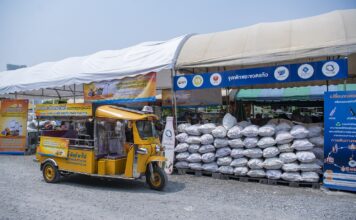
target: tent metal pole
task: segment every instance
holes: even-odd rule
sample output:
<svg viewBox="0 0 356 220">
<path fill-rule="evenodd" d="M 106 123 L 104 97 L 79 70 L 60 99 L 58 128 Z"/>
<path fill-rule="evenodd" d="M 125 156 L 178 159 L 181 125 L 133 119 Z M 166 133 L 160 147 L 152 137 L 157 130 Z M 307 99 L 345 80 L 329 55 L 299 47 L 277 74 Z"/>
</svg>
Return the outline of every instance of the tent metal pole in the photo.
<svg viewBox="0 0 356 220">
<path fill-rule="evenodd" d="M 75 104 L 76 102 L 76 84 L 74 84 L 74 97 L 73 98 Z"/>
<path fill-rule="evenodd" d="M 171 83 L 172 81 L 171 85 L 172 101 L 173 107 L 172 112 L 173 110 L 174 124 L 174 128 L 177 129 L 178 125 L 177 111 L 176 94 L 174 88 L 174 77 L 176 74 L 175 70 L 172 67 L 171 72 Z"/>
<path fill-rule="evenodd" d="M 348 90 L 347 89 L 347 83 L 345 78 L 343 85 L 344 91 Z"/>
<path fill-rule="evenodd" d="M 327 93 L 329 90 L 329 82 L 330 81 L 326 80 L 326 85 Z"/>
</svg>

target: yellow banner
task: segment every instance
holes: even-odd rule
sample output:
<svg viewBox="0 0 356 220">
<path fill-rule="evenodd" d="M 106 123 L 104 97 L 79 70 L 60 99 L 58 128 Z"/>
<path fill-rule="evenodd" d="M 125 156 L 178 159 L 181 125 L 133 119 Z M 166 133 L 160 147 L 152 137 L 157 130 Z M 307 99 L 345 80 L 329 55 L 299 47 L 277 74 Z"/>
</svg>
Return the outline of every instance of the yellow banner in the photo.
<svg viewBox="0 0 356 220">
<path fill-rule="evenodd" d="M 142 102 L 155 101 L 156 91 L 156 73 L 152 72 L 145 75 L 141 75 L 133 77 L 129 77 L 118 80 L 98 82 L 87 84 L 84 85 L 84 97 L 85 101 L 110 100 L 118 100 L 118 102 Z"/>
<path fill-rule="evenodd" d="M 0 153 L 12 153 L 19 154 L 17 153 L 23 154 L 26 148 L 27 126 L 28 104 L 28 100 L 18 100 L 6 99 L 0 101 Z"/>
<path fill-rule="evenodd" d="M 72 116 L 92 116 L 92 104 L 88 103 L 73 103 L 69 104 L 40 104 L 36 105 L 36 116 L 40 117 L 47 116 L 55 116 L 59 117 Z"/>
<path fill-rule="evenodd" d="M 41 136 L 40 140 L 39 153 L 39 154 L 47 156 L 61 157 L 66 158 L 68 157 L 68 152 L 69 140 L 67 139 L 55 137 L 51 137 Z"/>
</svg>

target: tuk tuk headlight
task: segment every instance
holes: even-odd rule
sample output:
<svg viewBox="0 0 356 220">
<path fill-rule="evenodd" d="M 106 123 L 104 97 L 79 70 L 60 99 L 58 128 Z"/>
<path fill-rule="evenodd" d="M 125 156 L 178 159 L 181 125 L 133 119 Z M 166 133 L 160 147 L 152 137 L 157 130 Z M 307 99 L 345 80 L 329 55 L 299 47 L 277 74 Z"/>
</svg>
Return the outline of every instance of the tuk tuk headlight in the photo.
<svg viewBox="0 0 356 220">
<path fill-rule="evenodd" d="M 156 145 L 155 150 L 157 153 L 160 152 L 161 147 L 158 145 Z"/>
</svg>

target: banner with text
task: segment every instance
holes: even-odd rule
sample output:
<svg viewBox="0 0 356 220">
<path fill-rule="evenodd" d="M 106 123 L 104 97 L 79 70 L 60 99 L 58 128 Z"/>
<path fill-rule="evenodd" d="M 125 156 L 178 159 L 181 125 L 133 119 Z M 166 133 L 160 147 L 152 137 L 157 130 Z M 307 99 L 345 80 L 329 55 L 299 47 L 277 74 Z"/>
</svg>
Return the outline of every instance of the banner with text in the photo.
<svg viewBox="0 0 356 220">
<path fill-rule="evenodd" d="M 0 101 L 0 154 L 24 154 L 26 149 L 27 129 L 28 105 L 28 100 L 18 100 L 6 99 Z"/>
<path fill-rule="evenodd" d="M 70 103 L 68 104 L 37 104 L 35 110 L 36 116 L 39 117 L 67 117 L 65 116 L 72 117 L 72 116 L 83 117 L 92 116 L 92 104 L 88 103 Z"/>
<path fill-rule="evenodd" d="M 189 90 L 196 89 L 217 88 L 234 87 L 251 85 L 279 83 L 298 82 L 318 80 L 329 80 L 347 78 L 348 70 L 348 59 L 335 59 L 337 60 L 332 60 L 313 62 L 275 66 L 256 68 L 245 69 L 199 74 L 192 74 L 174 77 L 174 90 Z"/>
<path fill-rule="evenodd" d="M 210 88 L 212 89 L 198 90 L 185 90 L 177 91 L 176 93 L 176 97 L 177 107 L 182 106 L 186 107 L 191 106 L 201 106 L 216 105 L 220 105 L 222 104 L 222 100 L 221 89 L 219 88 Z M 169 89 L 164 89 L 166 90 L 162 90 L 162 106 L 172 106 L 172 91 Z"/>
<path fill-rule="evenodd" d="M 67 139 L 55 137 L 51 137 L 41 136 L 40 140 L 39 153 L 40 154 L 46 156 L 50 156 L 66 158 L 68 157 L 68 152 L 69 140 Z"/>
<path fill-rule="evenodd" d="M 102 101 L 106 102 L 111 101 L 116 103 L 139 102 L 146 102 L 155 101 L 156 91 L 156 73 L 152 72 L 145 75 L 141 75 L 134 77 L 129 77 L 118 80 L 101 82 L 96 82 L 84 85 L 84 97 L 85 101 Z"/>
<path fill-rule="evenodd" d="M 325 123 L 324 138 L 324 177 L 323 182 L 325 187 L 344 190 L 356 191 L 356 91 L 350 91 L 346 92 L 327 92 L 324 96 L 324 119 Z"/>
</svg>

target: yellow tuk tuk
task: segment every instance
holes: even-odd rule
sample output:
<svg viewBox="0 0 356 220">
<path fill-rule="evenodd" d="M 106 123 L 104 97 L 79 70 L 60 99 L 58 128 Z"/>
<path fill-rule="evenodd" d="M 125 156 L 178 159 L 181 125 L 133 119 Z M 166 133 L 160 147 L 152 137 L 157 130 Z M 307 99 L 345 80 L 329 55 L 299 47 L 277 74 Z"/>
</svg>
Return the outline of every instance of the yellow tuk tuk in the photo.
<svg viewBox="0 0 356 220">
<path fill-rule="evenodd" d="M 61 175 L 82 174 L 97 177 L 136 180 L 145 177 L 146 181 L 151 188 L 157 190 L 163 190 L 167 182 L 167 177 L 163 169 L 165 160 L 163 147 L 161 146 L 160 141 L 155 129 L 154 121 L 157 120 L 157 116 L 149 113 L 110 105 L 106 105 L 96 108 L 94 117 L 91 116 L 88 109 L 88 104 L 62 104 L 62 108 L 55 108 L 54 105 L 40 105 L 36 111 L 38 119 L 42 119 L 54 117 L 69 120 L 69 128 L 42 132 L 40 139 L 40 143 L 37 149 L 36 157 L 40 164 L 40 168 L 43 173 L 44 180 L 49 183 L 59 182 Z M 80 132 L 77 125 L 81 125 L 85 132 Z M 86 110 L 82 111 L 84 107 Z"/>
</svg>

